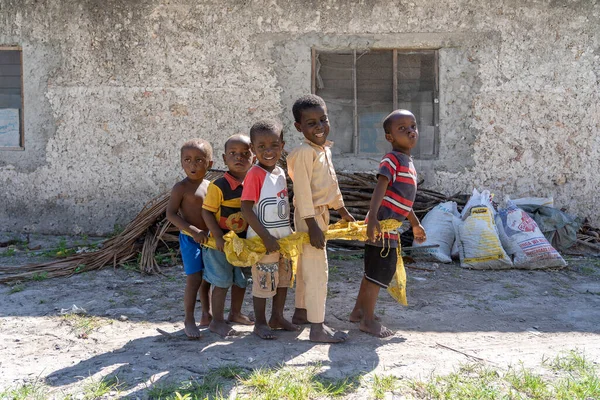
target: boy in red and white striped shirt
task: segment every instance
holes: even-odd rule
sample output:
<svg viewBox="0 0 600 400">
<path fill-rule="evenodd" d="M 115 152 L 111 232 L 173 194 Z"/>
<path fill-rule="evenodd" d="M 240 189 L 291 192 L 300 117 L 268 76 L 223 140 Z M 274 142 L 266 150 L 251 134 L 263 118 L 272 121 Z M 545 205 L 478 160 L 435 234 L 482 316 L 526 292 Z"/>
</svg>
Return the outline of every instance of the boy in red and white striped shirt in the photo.
<svg viewBox="0 0 600 400">
<path fill-rule="evenodd" d="M 381 337 L 389 337 L 394 333 L 375 319 L 374 311 L 380 288 L 387 288 L 396 271 L 397 254 L 395 250 L 398 246 L 399 238 L 398 232 L 382 233 L 379 221 L 389 219 L 401 221 L 408 219 L 411 224 L 416 242 L 423 242 L 426 238 L 425 232 L 412 208 L 417 190 L 417 175 L 410 153 L 417 143 L 418 131 L 415 116 L 408 110 L 396 110 L 387 116 L 383 124 L 386 140 L 392 144 L 392 150 L 383 157 L 379 167 L 377 184 L 373 193 L 367 218 L 367 240 L 364 259 L 365 270 L 354 309 L 349 319 L 354 322 L 360 321 L 360 330 Z"/>
</svg>

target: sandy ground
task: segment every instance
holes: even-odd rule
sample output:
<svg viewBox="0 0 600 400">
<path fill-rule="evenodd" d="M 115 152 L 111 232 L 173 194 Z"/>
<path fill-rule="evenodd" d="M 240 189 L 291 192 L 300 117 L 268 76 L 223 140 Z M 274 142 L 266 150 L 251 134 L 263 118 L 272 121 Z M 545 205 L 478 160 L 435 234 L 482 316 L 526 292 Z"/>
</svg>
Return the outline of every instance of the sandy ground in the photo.
<svg viewBox="0 0 600 400">
<path fill-rule="evenodd" d="M 399 306 L 386 292 L 380 295 L 377 311 L 386 325 L 397 332 L 392 338 L 380 339 L 362 333 L 347 319 L 354 303 L 362 271 L 362 261 L 337 250 L 330 253 L 330 282 L 326 319 L 331 326 L 349 332 L 349 339 L 345 344 L 326 345 L 309 342 L 307 328 L 298 333 L 283 332 L 276 341 L 264 341 L 251 334 L 251 328 L 238 326 L 241 335 L 226 340 L 206 330 L 200 341 L 186 340 L 183 331 L 182 298 L 185 278 L 181 265 L 164 268 L 165 276 L 145 276 L 133 271 L 112 268 L 63 278 L 26 282 L 18 286 L 0 285 L 0 388 L 13 387 L 22 382 L 38 380 L 49 386 L 58 399 L 68 393 L 79 393 L 86 378 L 117 374 L 122 385 L 120 394 L 145 399 L 147 390 L 154 385 L 188 380 L 216 367 L 235 364 L 252 368 L 284 364 L 301 366 L 319 362 L 324 376 L 334 378 L 373 373 L 425 379 L 431 375 L 449 373 L 461 364 L 478 361 L 500 369 L 523 362 L 528 367 L 538 367 L 544 357 L 554 357 L 562 351 L 579 349 L 591 360 L 600 361 L 600 258 L 568 256 L 569 268 L 558 271 L 475 271 L 462 269 L 457 265 L 413 264 L 433 271 L 408 269 L 408 307 Z M 86 310 L 90 326 L 76 327 L 76 320 L 61 316 L 61 310 L 73 308 L 73 304 Z M 7 265 L 36 259 L 18 254 L 0 257 L 0 263 Z M 286 314 L 292 316 L 294 290 L 288 296 Z M 251 312 L 251 297 L 247 293 L 243 311 Z M 359 390 L 346 398 L 367 398 Z M 171 337 L 158 334 L 157 328 L 172 333 Z M 81 333 L 91 327 L 89 335 Z"/>
</svg>

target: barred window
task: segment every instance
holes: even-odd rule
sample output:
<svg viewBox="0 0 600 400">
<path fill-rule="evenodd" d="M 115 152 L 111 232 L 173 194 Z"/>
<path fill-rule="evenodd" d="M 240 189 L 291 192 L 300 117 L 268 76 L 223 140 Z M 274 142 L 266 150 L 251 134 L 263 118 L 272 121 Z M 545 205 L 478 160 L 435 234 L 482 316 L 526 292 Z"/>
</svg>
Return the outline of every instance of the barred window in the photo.
<svg viewBox="0 0 600 400">
<path fill-rule="evenodd" d="M 17 47 L 4 47 L 0 46 L 0 149 L 5 150 L 19 150 L 24 148 L 23 111 L 22 56 L 22 50 Z"/>
<path fill-rule="evenodd" d="M 438 157 L 439 132 L 438 125 L 439 112 L 438 89 L 438 52 L 434 50 L 383 50 L 322 52 L 312 49 L 312 91 L 323 98 L 327 102 L 331 125 L 330 138 L 336 142 L 334 149 L 342 153 L 361 154 L 380 154 L 389 151 L 389 144 L 385 139 L 382 126 L 383 119 L 392 111 L 399 108 L 407 109 L 413 112 L 417 120 L 420 135 L 418 144 L 411 154 L 416 158 L 431 159 Z"/>
</svg>

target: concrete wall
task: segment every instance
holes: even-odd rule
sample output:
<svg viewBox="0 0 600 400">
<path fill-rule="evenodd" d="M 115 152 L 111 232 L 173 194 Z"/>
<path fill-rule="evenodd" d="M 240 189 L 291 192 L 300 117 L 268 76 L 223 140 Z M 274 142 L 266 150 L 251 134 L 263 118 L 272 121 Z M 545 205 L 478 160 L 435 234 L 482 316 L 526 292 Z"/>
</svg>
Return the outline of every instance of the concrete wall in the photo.
<svg viewBox="0 0 600 400">
<path fill-rule="evenodd" d="M 394 1 L 307 1 L 93 0 L 67 1 L 0 0 L 0 45 L 18 44 L 23 47 L 25 94 L 25 151 L 0 151 L 0 230 L 100 234 L 110 232 L 115 224 L 126 224 L 147 200 L 168 189 L 181 177 L 178 149 L 185 139 L 197 136 L 208 138 L 215 146 L 219 167 L 222 142 L 232 133 L 247 132 L 254 119 L 279 116 L 285 124 L 290 149 L 302 139 L 292 126 L 290 107 L 296 97 L 310 91 L 310 48 L 328 49 L 369 48 L 440 48 L 440 159 L 417 163 L 429 187 L 448 193 L 471 191 L 473 186 L 489 188 L 498 194 L 555 196 L 556 204 L 576 213 L 598 220 L 599 155 L 600 4 L 597 0 L 545 1 L 450 0 Z M 372 170 L 379 160 L 337 156 L 337 169 Z"/>
</svg>

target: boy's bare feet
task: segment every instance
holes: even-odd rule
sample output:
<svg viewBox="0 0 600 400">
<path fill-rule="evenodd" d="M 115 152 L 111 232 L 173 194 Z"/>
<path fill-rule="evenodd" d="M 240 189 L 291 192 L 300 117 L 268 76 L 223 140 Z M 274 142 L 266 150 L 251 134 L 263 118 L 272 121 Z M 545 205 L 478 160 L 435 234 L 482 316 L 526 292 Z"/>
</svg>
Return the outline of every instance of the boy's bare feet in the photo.
<svg viewBox="0 0 600 400">
<path fill-rule="evenodd" d="M 292 323 L 298 325 L 303 325 L 308 324 L 310 323 L 307 318 L 307 310 L 305 309 L 300 308 L 296 308 L 294 314 L 292 318 Z"/>
<path fill-rule="evenodd" d="M 319 324 L 312 324 L 309 339 L 314 342 L 329 343 L 337 343 L 344 342 L 348 338 L 348 334 L 344 332 L 340 331 L 336 331 L 330 328 L 323 323 Z"/>
<path fill-rule="evenodd" d="M 358 309 L 359 310 L 353 310 L 349 317 L 349 321 L 352 322 L 357 323 L 355 322 L 360 322 L 363 316 L 363 314 L 362 310 Z M 375 321 L 379 321 L 380 319 L 380 317 L 375 314 L 374 315 L 374 319 Z"/>
<path fill-rule="evenodd" d="M 276 338 L 271 329 L 268 325 L 261 324 L 257 324 L 254 328 L 253 332 L 262 339 L 267 340 L 272 340 Z"/>
<path fill-rule="evenodd" d="M 362 331 L 378 337 L 383 338 L 388 337 L 394 335 L 394 332 L 375 320 L 367 322 L 363 320 L 360 322 L 359 329 Z"/>
<path fill-rule="evenodd" d="M 284 318 L 280 317 L 271 317 L 270 322 L 269 320 L 269 325 L 273 330 L 277 330 L 282 329 L 288 331 L 297 331 L 301 329 L 301 327 L 292 323 Z"/>
<path fill-rule="evenodd" d="M 202 336 L 194 320 L 185 320 L 184 323 L 184 330 L 186 334 L 189 339 L 200 339 Z"/>
<path fill-rule="evenodd" d="M 235 314 L 230 312 L 227 320 L 230 322 L 239 324 L 244 325 L 253 325 L 254 321 L 248 316 L 244 314 L 240 313 L 235 313 Z"/>
<path fill-rule="evenodd" d="M 212 320 L 212 315 L 211 315 L 207 313 L 202 313 L 201 319 L 200 322 L 200 327 L 208 327 L 210 323 Z"/>
<path fill-rule="evenodd" d="M 237 332 L 232 328 L 224 321 L 219 321 L 221 322 L 215 321 L 214 319 L 210 322 L 209 327 L 210 331 L 218 334 L 223 337 L 231 336 L 236 334 Z"/>
</svg>

